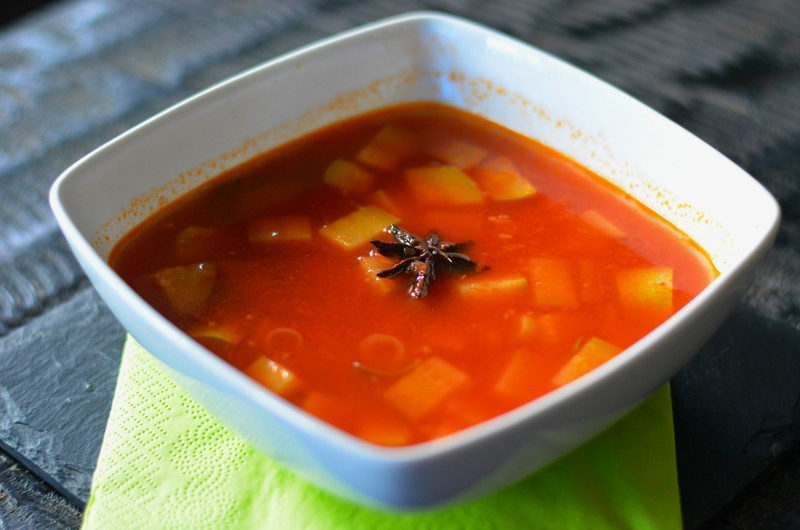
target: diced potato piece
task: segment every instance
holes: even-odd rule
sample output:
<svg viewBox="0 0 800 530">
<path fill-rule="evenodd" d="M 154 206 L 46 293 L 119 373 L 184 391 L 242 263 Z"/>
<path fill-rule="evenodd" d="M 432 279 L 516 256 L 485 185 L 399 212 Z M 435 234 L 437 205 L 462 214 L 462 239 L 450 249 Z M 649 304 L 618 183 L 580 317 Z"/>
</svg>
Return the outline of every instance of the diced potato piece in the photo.
<svg viewBox="0 0 800 530">
<path fill-rule="evenodd" d="M 431 357 L 419 365 L 412 371 L 398 380 L 385 391 L 384 396 L 389 403 L 410 419 L 418 419 L 436 408 L 448 397 L 459 388 L 468 382 L 470 376 L 437 357 Z"/>
<path fill-rule="evenodd" d="M 602 214 L 594 210 L 588 210 L 579 215 L 582 219 L 582 220 L 604 234 L 615 239 L 620 239 L 625 237 L 625 232 Z"/>
<path fill-rule="evenodd" d="M 429 153 L 435 158 L 440 161 L 463 169 L 469 168 L 481 162 L 487 156 L 487 151 L 483 148 L 470 142 L 452 138 L 448 138 L 436 142 L 428 148 Z"/>
<path fill-rule="evenodd" d="M 352 413 L 350 406 L 338 396 L 315 391 L 311 391 L 303 401 L 301 405 L 303 409 L 317 417 L 334 425 L 342 426 L 348 425 L 351 421 Z"/>
<path fill-rule="evenodd" d="M 175 254 L 177 259 L 183 262 L 196 262 L 216 256 L 223 252 L 227 246 L 228 238 L 222 231 L 204 227 L 190 226 L 180 231 L 176 237 Z"/>
<path fill-rule="evenodd" d="M 399 211 L 398 207 L 393 198 L 384 190 L 380 189 L 374 191 L 367 196 L 367 202 L 376 206 L 384 210 L 385 211 L 396 215 Z"/>
<path fill-rule="evenodd" d="M 156 282 L 163 290 L 167 298 L 176 311 L 182 314 L 189 314 L 198 311 L 205 303 L 212 291 L 217 275 L 216 265 L 209 263 L 199 263 L 190 265 L 182 266 L 163 269 L 155 273 Z"/>
<path fill-rule="evenodd" d="M 473 299 L 486 299 L 498 297 L 505 297 L 523 294 L 527 292 L 528 286 L 528 281 L 522 274 L 513 274 L 506 276 L 497 278 L 476 276 L 475 278 L 469 278 L 458 283 L 457 288 L 459 293 L 464 296 Z"/>
<path fill-rule="evenodd" d="M 536 337 L 538 333 L 540 325 L 536 316 L 529 313 L 523 313 L 519 318 L 517 328 L 517 337 L 524 340 L 529 340 Z"/>
<path fill-rule="evenodd" d="M 494 416 L 495 412 L 492 407 L 484 397 L 470 392 L 465 389 L 458 392 L 451 397 L 447 402 L 444 408 L 444 414 L 452 419 L 463 428 L 467 426 L 476 424 L 486 420 Z"/>
<path fill-rule="evenodd" d="M 645 314 L 656 318 L 667 318 L 673 311 L 673 269 L 664 267 L 632 269 L 620 272 L 617 276 L 617 288 L 621 304 L 628 312 Z"/>
<path fill-rule="evenodd" d="M 540 363 L 537 363 L 536 356 L 529 351 L 520 349 L 513 352 L 508 363 L 499 378 L 494 388 L 497 393 L 504 397 L 516 400 L 527 400 L 535 397 L 537 390 L 532 383 L 532 374 L 536 374 L 540 369 Z"/>
<path fill-rule="evenodd" d="M 389 226 L 400 222 L 399 218 L 375 206 L 365 206 L 321 228 L 318 233 L 325 238 L 347 249 L 354 249 L 366 244 Z"/>
<path fill-rule="evenodd" d="M 328 166 L 324 175 L 324 182 L 329 185 L 340 189 L 345 192 L 361 194 L 368 192 L 372 186 L 375 178 L 373 174 L 363 169 L 359 166 L 353 163 L 343 159 L 337 159 Z"/>
<path fill-rule="evenodd" d="M 305 216 L 292 216 L 268 217 L 260 218 L 251 222 L 249 226 L 248 236 L 251 243 L 273 243 L 295 241 L 311 241 L 312 237 L 310 219 Z"/>
<path fill-rule="evenodd" d="M 242 331 L 239 327 L 231 325 L 223 325 L 219 326 L 205 325 L 190 330 L 189 335 L 202 342 L 208 341 L 211 342 L 219 342 L 233 345 L 238 344 L 241 340 L 243 335 Z"/>
<path fill-rule="evenodd" d="M 243 372 L 249 376 L 280 396 L 288 398 L 298 394 L 302 389 L 303 386 L 299 378 L 290 370 L 265 356 L 261 356 L 256 360 Z"/>
<path fill-rule="evenodd" d="M 433 204 L 447 204 L 460 205 L 481 203 L 483 199 L 480 190 L 474 181 L 461 170 L 453 166 L 427 166 L 405 170 L 405 177 L 415 197 L 423 202 Z"/>
<path fill-rule="evenodd" d="M 371 418 L 360 425 L 355 434 L 360 438 L 379 445 L 390 446 L 398 446 L 407 445 L 411 440 L 411 430 L 404 422 L 399 419 L 383 416 L 379 417 Z"/>
<path fill-rule="evenodd" d="M 504 157 L 498 157 L 485 162 L 470 172 L 480 186 L 493 200 L 506 201 L 522 199 L 534 195 L 536 190 L 532 183 L 523 177 L 514 165 L 512 161 Z"/>
<path fill-rule="evenodd" d="M 542 258 L 535 258 L 531 260 L 529 280 L 534 293 L 534 298 L 537 305 L 550 307 L 573 308 L 578 307 L 578 300 L 573 280 L 566 261 L 560 259 Z"/>
<path fill-rule="evenodd" d="M 561 386 L 587 373 L 615 356 L 622 351 L 621 348 L 595 337 L 587 341 L 567 363 L 554 377 L 552 381 L 554 385 Z"/>
<path fill-rule="evenodd" d="M 390 124 L 384 127 L 356 154 L 356 161 L 385 170 L 394 170 L 406 158 L 412 154 L 417 149 L 417 140 L 412 133 L 398 126 Z"/>
<path fill-rule="evenodd" d="M 365 274 L 365 280 L 378 288 L 382 292 L 386 293 L 399 291 L 405 288 L 404 282 L 386 278 L 381 278 L 377 276 L 378 272 L 389 269 L 396 264 L 396 260 L 380 255 L 367 255 L 358 257 L 358 262 Z"/>
</svg>

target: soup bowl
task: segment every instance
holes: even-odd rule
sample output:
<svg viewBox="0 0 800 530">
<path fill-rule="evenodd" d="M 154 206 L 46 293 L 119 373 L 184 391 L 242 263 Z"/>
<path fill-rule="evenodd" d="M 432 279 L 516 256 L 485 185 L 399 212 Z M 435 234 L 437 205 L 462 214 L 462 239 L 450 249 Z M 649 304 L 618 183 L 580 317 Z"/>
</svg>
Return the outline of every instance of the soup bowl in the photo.
<svg viewBox="0 0 800 530">
<path fill-rule="evenodd" d="M 776 202 L 752 177 L 698 138 L 612 86 L 542 51 L 469 21 L 433 13 L 416 13 L 381 21 L 314 44 L 241 73 L 166 110 L 92 152 L 64 172 L 53 185 L 50 202 L 66 238 L 94 286 L 126 329 L 167 367 L 170 374 L 213 413 L 258 448 L 302 476 L 333 493 L 368 505 L 401 510 L 425 509 L 473 498 L 496 490 L 540 468 L 598 433 L 671 378 L 720 324 L 742 294 L 749 278 L 775 236 L 780 215 Z M 119 239 L 154 212 L 217 175 L 265 151 L 324 126 L 374 109 L 414 101 L 440 102 L 474 113 L 547 145 L 591 169 L 661 215 L 704 248 L 721 274 L 706 289 L 669 319 L 618 356 L 576 380 L 508 413 L 444 438 L 407 447 L 389 448 L 370 444 L 321 421 L 276 396 L 195 342 L 148 305 L 105 262 Z"/>
</svg>

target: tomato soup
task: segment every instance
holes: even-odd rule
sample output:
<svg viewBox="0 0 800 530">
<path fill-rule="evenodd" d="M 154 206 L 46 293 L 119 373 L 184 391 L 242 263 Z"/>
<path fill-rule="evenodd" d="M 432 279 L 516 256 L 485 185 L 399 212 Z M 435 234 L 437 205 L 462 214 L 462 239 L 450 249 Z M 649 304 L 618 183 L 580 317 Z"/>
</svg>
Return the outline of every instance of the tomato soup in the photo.
<svg viewBox="0 0 800 530">
<path fill-rule="evenodd" d="M 506 412 L 577 378 L 618 354 L 657 326 L 704 288 L 718 274 L 704 253 L 682 233 L 600 177 L 549 148 L 471 114 L 438 104 L 412 103 L 369 113 L 325 128 L 265 154 L 222 175 L 157 213 L 124 238 L 113 250 L 109 263 L 139 294 L 182 330 L 269 390 L 319 418 L 368 441 L 389 446 L 416 444 L 452 433 Z"/>
</svg>

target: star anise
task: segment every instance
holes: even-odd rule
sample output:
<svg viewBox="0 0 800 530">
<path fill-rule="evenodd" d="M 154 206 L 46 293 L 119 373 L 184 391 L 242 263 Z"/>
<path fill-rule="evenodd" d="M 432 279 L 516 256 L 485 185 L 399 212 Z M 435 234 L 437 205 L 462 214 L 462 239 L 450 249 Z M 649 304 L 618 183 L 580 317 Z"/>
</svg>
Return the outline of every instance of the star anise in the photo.
<svg viewBox="0 0 800 530">
<path fill-rule="evenodd" d="M 477 271 L 478 265 L 462 252 L 471 242 L 455 243 L 441 240 L 436 232 L 431 232 L 426 238 L 420 238 L 394 225 L 390 225 L 388 231 L 397 242 L 386 242 L 378 240 L 371 241 L 381 255 L 402 260 L 390 268 L 376 273 L 379 278 L 395 278 L 402 274 L 410 274 L 413 278 L 408 290 L 409 295 L 415 298 L 422 298 L 428 294 L 430 283 L 437 278 L 438 272 L 460 272 L 464 273 Z"/>
</svg>

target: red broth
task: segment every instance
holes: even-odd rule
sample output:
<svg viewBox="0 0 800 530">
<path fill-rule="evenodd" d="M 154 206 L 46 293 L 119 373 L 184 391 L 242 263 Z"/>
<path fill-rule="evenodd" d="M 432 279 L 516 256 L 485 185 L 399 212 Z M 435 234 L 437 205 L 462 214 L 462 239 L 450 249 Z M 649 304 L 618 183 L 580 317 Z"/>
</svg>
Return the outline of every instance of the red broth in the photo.
<svg viewBox="0 0 800 530">
<path fill-rule="evenodd" d="M 224 174 L 167 207 L 137 227 L 114 248 L 109 263 L 146 301 L 210 350 L 280 396 L 333 425 L 378 445 L 409 445 L 440 437 L 506 412 L 579 377 L 634 343 L 700 292 L 718 274 L 706 256 L 689 238 L 615 187 L 552 149 L 470 114 L 437 104 L 419 103 L 380 110 L 336 124 L 282 146 Z M 424 298 L 409 297 L 410 275 L 385 280 L 375 275 L 399 261 L 379 255 L 369 240 L 393 241 L 386 228 L 393 223 L 422 238 L 434 230 L 444 241 L 472 243 L 463 251 L 480 266 L 475 273 L 441 271 Z"/>
</svg>

